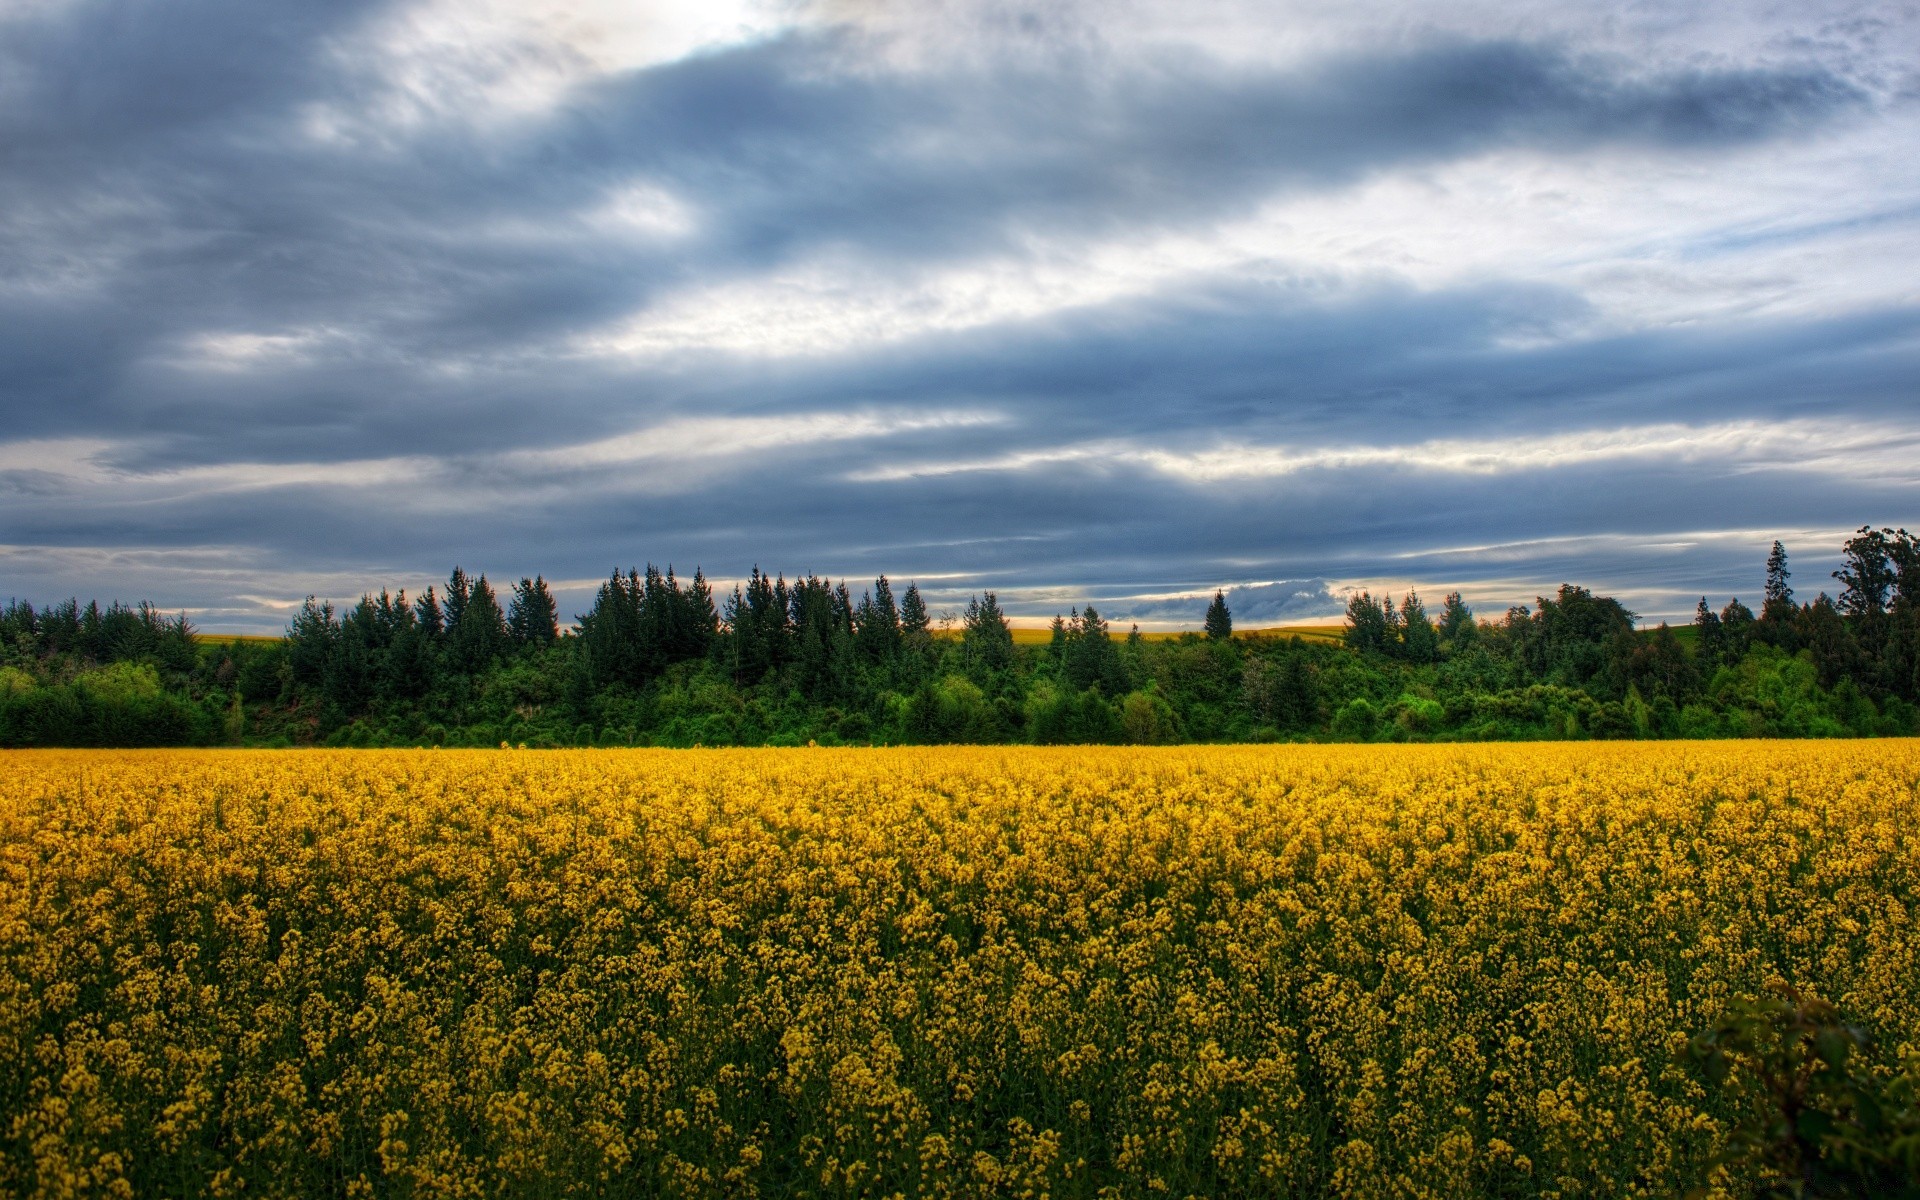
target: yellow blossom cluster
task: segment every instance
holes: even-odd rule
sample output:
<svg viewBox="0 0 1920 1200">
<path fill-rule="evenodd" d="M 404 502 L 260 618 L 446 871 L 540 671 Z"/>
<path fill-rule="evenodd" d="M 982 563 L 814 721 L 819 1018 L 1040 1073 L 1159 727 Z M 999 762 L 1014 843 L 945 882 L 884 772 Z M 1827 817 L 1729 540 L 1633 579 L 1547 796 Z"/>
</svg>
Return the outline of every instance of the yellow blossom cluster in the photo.
<svg viewBox="0 0 1920 1200">
<path fill-rule="evenodd" d="M 451 752 L 16 752 L 0 757 L 0 1195 L 127 1196 L 1672 1196 L 1697 1183 L 1737 1109 L 1680 1066 L 1675 1050 L 1736 998 L 1780 977 L 1832 999 L 1898 1049 L 1920 1029 L 1920 744 L 1894 742 L 1377 747 Z"/>
</svg>

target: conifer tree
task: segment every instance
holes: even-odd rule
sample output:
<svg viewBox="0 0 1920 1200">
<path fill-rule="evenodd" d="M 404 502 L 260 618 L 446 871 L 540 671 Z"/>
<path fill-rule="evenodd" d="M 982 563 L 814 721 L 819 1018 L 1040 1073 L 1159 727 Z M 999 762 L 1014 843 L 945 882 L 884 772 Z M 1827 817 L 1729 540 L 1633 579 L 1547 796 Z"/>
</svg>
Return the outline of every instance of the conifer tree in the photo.
<svg viewBox="0 0 1920 1200">
<path fill-rule="evenodd" d="M 1799 624 L 1800 610 L 1793 602 L 1793 591 L 1789 584 L 1788 555 L 1782 543 L 1776 539 L 1766 561 L 1766 580 L 1762 607 L 1754 633 L 1757 639 L 1790 652 L 1799 649 Z"/>
<path fill-rule="evenodd" d="M 864 595 L 855 610 L 854 621 L 856 640 L 864 658 L 872 664 L 889 663 L 897 656 L 901 642 L 900 614 L 887 577 L 882 575 L 876 579 L 874 590 Z"/>
<path fill-rule="evenodd" d="M 989 591 L 970 600 L 966 610 L 962 638 L 962 652 L 969 665 L 988 672 L 1003 670 L 1012 663 L 1013 643 L 1011 630 L 993 592 Z"/>
<path fill-rule="evenodd" d="M 1730 663 L 1736 663 L 1744 657 L 1753 637 L 1755 622 L 1754 614 L 1735 597 L 1719 613 L 1723 657 Z"/>
<path fill-rule="evenodd" d="M 1458 648 L 1473 642 L 1478 634 L 1478 626 L 1469 607 L 1464 602 L 1460 592 L 1456 590 L 1446 595 L 1438 634 L 1450 648 Z"/>
<path fill-rule="evenodd" d="M 1418 663 L 1434 662 L 1438 657 L 1438 641 L 1437 634 L 1427 616 L 1422 601 L 1416 592 L 1409 592 L 1403 602 L 1400 612 L 1404 656 L 1410 661 Z"/>
<path fill-rule="evenodd" d="M 777 582 L 764 575 L 755 565 L 743 594 L 738 588 L 728 614 L 732 647 L 731 657 L 736 680 L 744 684 L 759 683 L 787 658 L 791 595 L 782 575 Z"/>
<path fill-rule="evenodd" d="M 1387 620 L 1381 606 L 1368 591 L 1363 590 L 1350 596 L 1346 614 L 1345 644 L 1351 648 L 1362 651 L 1384 651 L 1387 647 Z"/>
<path fill-rule="evenodd" d="M 1204 624 L 1205 636 L 1211 640 L 1223 640 L 1231 638 L 1233 627 L 1231 615 L 1222 590 L 1217 589 L 1215 594 L 1206 611 Z"/>
<path fill-rule="evenodd" d="M 462 568 L 456 565 L 450 574 L 442 604 L 446 629 L 450 634 L 459 623 L 469 601 L 471 582 Z"/>
<path fill-rule="evenodd" d="M 470 584 L 458 620 L 448 631 L 456 664 L 468 673 L 480 673 L 510 644 L 505 619 L 492 588 L 483 574 Z"/>
<path fill-rule="evenodd" d="M 683 627 L 686 636 L 685 651 L 688 658 L 703 658 L 709 653 L 718 636 L 719 616 L 713 598 L 711 588 L 704 576 L 702 569 L 697 565 L 693 581 L 684 592 L 682 602 L 684 614 Z"/>
<path fill-rule="evenodd" d="M 445 632 L 445 620 L 433 586 L 429 585 L 425 591 L 414 603 L 416 622 L 424 638 L 429 642 L 438 641 Z"/>
<path fill-rule="evenodd" d="M 1124 695 L 1129 690 L 1125 667 L 1118 649 L 1111 639 L 1107 623 L 1091 604 L 1082 609 L 1075 609 L 1070 619 L 1056 618 L 1054 640 L 1061 665 L 1060 677 L 1070 691 L 1080 692 L 1097 685 L 1108 698 Z"/>
<path fill-rule="evenodd" d="M 316 688 L 322 686 L 340 631 L 331 602 L 320 602 L 310 594 L 290 623 L 285 636 L 287 661 L 296 685 Z"/>
<path fill-rule="evenodd" d="M 1782 542 L 1775 539 L 1766 562 L 1766 577 L 1763 610 L 1778 604 L 1791 604 L 1793 593 L 1787 582 L 1791 574 L 1787 567 L 1788 557 Z"/>
<path fill-rule="evenodd" d="M 1709 664 L 1709 669 L 1719 664 L 1724 656 L 1724 640 L 1721 619 L 1708 605 L 1703 595 L 1697 605 L 1694 622 L 1697 632 L 1697 654 L 1703 663 Z"/>
<path fill-rule="evenodd" d="M 525 645 L 547 645 L 558 639 L 557 605 L 543 577 L 538 575 L 530 580 L 523 577 L 514 585 L 507 622 L 507 627 L 513 641 Z"/>
<path fill-rule="evenodd" d="M 900 614 L 900 624 L 903 643 L 915 649 L 924 649 L 930 639 L 930 624 L 929 615 L 916 583 L 910 583 L 902 598 Z"/>
</svg>

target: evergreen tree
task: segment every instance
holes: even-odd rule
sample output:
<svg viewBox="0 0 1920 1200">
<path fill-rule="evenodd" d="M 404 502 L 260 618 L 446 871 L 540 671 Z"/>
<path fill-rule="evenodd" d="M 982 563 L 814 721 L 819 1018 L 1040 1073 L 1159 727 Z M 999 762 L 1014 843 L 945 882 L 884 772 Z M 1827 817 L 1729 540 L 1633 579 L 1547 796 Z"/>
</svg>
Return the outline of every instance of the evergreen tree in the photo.
<svg viewBox="0 0 1920 1200">
<path fill-rule="evenodd" d="M 1719 613 L 1722 650 L 1725 661 L 1735 664 L 1745 657 L 1754 637 L 1755 621 L 1753 613 L 1735 597 Z"/>
<path fill-rule="evenodd" d="M 449 639 L 456 668 L 470 674 L 479 674 L 510 644 L 505 619 L 491 586 L 483 573 L 468 586 L 457 621 L 450 626 Z"/>
<path fill-rule="evenodd" d="M 787 659 L 790 621 L 790 596 L 782 574 L 777 582 L 764 575 L 755 565 L 744 592 L 736 588 L 727 616 L 731 646 L 731 661 L 736 681 L 743 684 L 758 684 Z"/>
<path fill-rule="evenodd" d="M 1415 663 L 1429 663 L 1438 660 L 1438 635 L 1427 616 L 1417 592 L 1409 592 L 1403 602 L 1400 613 L 1404 657 Z"/>
<path fill-rule="evenodd" d="M 1720 664 L 1725 656 L 1723 630 L 1721 620 L 1708 605 L 1703 595 L 1697 605 L 1694 623 L 1697 633 L 1697 653 L 1699 658 L 1707 667 L 1709 671 Z"/>
<path fill-rule="evenodd" d="M 471 582 L 462 568 L 455 566 L 450 574 L 442 605 L 446 630 L 451 633 L 460 622 L 469 601 Z"/>
<path fill-rule="evenodd" d="M 1123 696 L 1129 688 L 1124 667 L 1107 625 L 1090 603 L 1083 609 L 1076 610 L 1073 620 L 1064 624 L 1064 680 L 1070 690 L 1077 693 L 1096 686 L 1108 699 Z"/>
<path fill-rule="evenodd" d="M 1459 591 L 1453 591 L 1446 595 L 1438 634 L 1449 648 L 1459 648 L 1471 643 L 1477 637 L 1478 627 L 1470 608 L 1465 604 Z"/>
<path fill-rule="evenodd" d="M 1863 675 L 1860 651 L 1852 630 L 1831 598 L 1823 591 L 1801 614 L 1802 640 L 1812 658 L 1819 683 L 1828 689 L 1837 686 L 1842 680 Z"/>
<path fill-rule="evenodd" d="M 1789 576 L 1787 553 L 1782 543 L 1776 539 L 1767 558 L 1765 589 L 1762 608 L 1753 634 L 1759 640 L 1789 652 L 1799 649 L 1799 621 L 1801 610 L 1793 603 L 1793 591 L 1788 582 Z"/>
<path fill-rule="evenodd" d="M 340 631 L 331 602 L 319 602 L 310 594 L 290 623 L 285 635 L 287 660 L 295 685 L 317 689 L 324 685 L 327 671 Z"/>
<path fill-rule="evenodd" d="M 414 603 L 416 622 L 424 639 L 430 642 L 438 641 L 443 635 L 445 628 L 445 619 L 433 586 L 429 585 L 427 589 Z"/>
<path fill-rule="evenodd" d="M 1766 562 L 1766 578 L 1762 613 L 1779 605 L 1791 606 L 1793 593 L 1788 583 L 1790 576 L 1787 553 L 1781 541 L 1775 539 Z"/>
<path fill-rule="evenodd" d="M 1013 643 L 1011 630 L 993 592 L 988 591 L 970 600 L 966 610 L 962 638 L 962 655 L 970 670 L 976 673 L 990 673 L 1004 670 L 1013 663 Z"/>
<path fill-rule="evenodd" d="M 637 686 L 646 678 L 639 645 L 639 614 L 641 591 L 637 574 L 631 571 L 625 576 L 615 569 L 597 591 L 591 611 L 577 617 L 578 634 L 575 645 L 576 673 L 583 686 L 591 692 L 614 683 Z"/>
<path fill-rule="evenodd" d="M 890 663 L 898 656 L 902 634 L 899 614 L 887 576 L 882 575 L 876 579 L 873 592 L 864 594 L 855 611 L 855 633 L 860 652 L 867 662 L 878 665 Z"/>
<path fill-rule="evenodd" d="M 389 626 L 386 651 L 376 670 L 378 690 L 390 699 L 412 699 L 423 695 L 430 689 L 432 681 L 432 662 L 431 647 L 418 619 L 418 604 L 409 605 L 403 589 L 396 597 L 389 614 L 382 613 Z"/>
<path fill-rule="evenodd" d="M 681 594 L 682 620 L 680 624 L 684 641 L 679 649 L 686 659 L 697 659 L 706 657 L 718 640 L 719 618 L 710 586 L 698 564 L 693 581 Z"/>
<path fill-rule="evenodd" d="M 557 605 L 542 575 L 530 580 L 524 577 L 514 586 L 507 620 L 507 627 L 512 640 L 523 645 L 547 645 L 558 638 Z"/>
<path fill-rule="evenodd" d="M 363 712 L 372 693 L 378 647 L 375 643 L 372 604 L 364 595 L 358 605 L 341 620 L 324 676 L 322 690 L 328 702 L 336 708 L 340 716 L 351 716 Z"/>
<path fill-rule="evenodd" d="M 1369 592 L 1364 590 L 1350 596 L 1346 614 L 1345 644 L 1350 648 L 1364 652 L 1381 652 L 1387 649 L 1388 620 L 1385 613 Z"/>
<path fill-rule="evenodd" d="M 827 695 L 833 682 L 831 668 L 837 639 L 843 632 L 850 637 L 850 615 L 843 604 L 844 588 L 837 591 L 826 581 L 811 575 L 793 585 L 789 598 L 792 618 L 791 657 L 794 681 L 803 694 L 817 698 Z"/>
<path fill-rule="evenodd" d="M 673 657 L 678 635 L 679 607 L 675 593 L 677 589 L 659 569 L 649 562 L 641 576 L 636 622 L 636 649 L 642 678 L 650 679 L 663 672 Z"/>
<path fill-rule="evenodd" d="M 1206 611 L 1204 624 L 1205 636 L 1211 640 L 1223 640 L 1231 637 L 1233 628 L 1231 615 L 1222 590 L 1217 589 L 1215 594 Z"/>
<path fill-rule="evenodd" d="M 900 616 L 900 625 L 903 643 L 916 650 L 924 649 L 930 641 L 930 622 L 928 612 L 915 583 L 910 583 L 902 598 Z"/>
</svg>

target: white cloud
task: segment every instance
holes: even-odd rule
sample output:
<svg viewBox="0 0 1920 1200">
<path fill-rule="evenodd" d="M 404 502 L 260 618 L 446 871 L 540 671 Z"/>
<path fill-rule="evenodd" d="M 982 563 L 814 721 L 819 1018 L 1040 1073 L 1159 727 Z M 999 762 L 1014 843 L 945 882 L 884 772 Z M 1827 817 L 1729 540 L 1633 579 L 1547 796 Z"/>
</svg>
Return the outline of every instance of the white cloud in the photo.
<svg viewBox="0 0 1920 1200">
<path fill-rule="evenodd" d="M 611 437 L 564 445 L 459 456 L 401 455 L 330 461 L 288 462 L 231 462 L 150 469 L 115 462 L 125 445 L 108 439 L 79 438 L 0 441 L 0 471 L 31 472 L 103 501 L 153 502 L 290 489 L 378 489 L 409 497 L 412 508 L 431 511 L 458 509 L 490 494 L 504 475 L 520 483 L 566 491 L 580 486 L 582 473 L 635 468 L 598 487 L 646 493 L 733 471 L 741 459 L 773 452 L 1001 424 L 1005 416 L 988 411 L 871 410 L 672 420 Z"/>
<path fill-rule="evenodd" d="M 773 35 L 791 22 L 773 0 L 465 0 L 429 0 L 397 9 L 337 44 L 334 54 L 343 69 L 370 75 L 373 83 L 354 104 L 318 103 L 303 110 L 300 127 L 310 138 L 325 143 L 384 142 L 390 133 L 411 131 L 432 122 L 482 123 L 514 120 L 548 112 L 584 84 L 614 73 L 641 69 Z"/>
<path fill-rule="evenodd" d="M 1382 283 L 1432 292 L 1495 281 L 1564 288 L 1591 306 L 1591 318 L 1528 333 L 1529 340 L 1553 340 L 1752 317 L 1823 317 L 1920 301 L 1920 285 L 1906 266 L 1920 223 L 1920 176 L 1890 167 L 1920 135 L 1920 112 L 1900 112 L 1828 138 L 1717 153 L 1714 163 L 1623 149 L 1568 157 L 1508 149 L 1432 167 L 1387 172 L 1347 188 L 1278 196 L 1252 214 L 1220 222 L 1099 239 L 1065 233 L 1027 239 L 1017 250 L 959 264 L 916 266 L 828 255 L 742 279 L 682 289 L 607 327 L 578 335 L 571 345 L 584 356 L 645 359 L 704 352 L 771 358 L 827 357 L 972 328 L 1016 323 L 1197 285 L 1275 285 L 1337 297 Z"/>
<path fill-rule="evenodd" d="M 848 477 L 861 482 L 896 482 L 936 476 L 989 472 L 1014 472 L 1052 465 L 1141 468 L 1196 484 L 1280 478 L 1310 472 L 1394 470 L 1489 476 L 1631 460 L 1706 463 L 1724 471 L 1801 470 L 1902 483 L 1920 482 L 1920 430 L 1906 426 L 1865 424 L 1849 420 L 1799 420 L 1779 422 L 1743 421 L 1697 426 L 1676 423 L 1556 434 L 1480 439 L 1436 439 L 1407 445 L 1353 445 L 1311 448 L 1240 444 L 1188 451 L 1163 449 L 1117 439 L 1017 451 L 971 459 L 906 463 L 856 471 Z"/>
<path fill-rule="evenodd" d="M 1002 422 L 999 414 L 963 411 L 874 410 L 843 413 L 815 413 L 742 417 L 692 418 L 672 421 L 617 436 L 565 446 L 506 452 L 497 457 L 499 465 L 523 469 L 561 470 L 632 465 L 682 463 L 687 460 L 729 457 L 828 443 L 888 437 L 906 433 L 975 427 Z"/>
</svg>

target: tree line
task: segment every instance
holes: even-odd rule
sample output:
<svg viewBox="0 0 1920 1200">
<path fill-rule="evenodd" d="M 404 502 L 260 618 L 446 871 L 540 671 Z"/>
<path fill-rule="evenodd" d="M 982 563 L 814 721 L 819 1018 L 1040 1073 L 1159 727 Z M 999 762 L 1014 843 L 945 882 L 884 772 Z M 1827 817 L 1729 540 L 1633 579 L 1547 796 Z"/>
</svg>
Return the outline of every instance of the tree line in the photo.
<svg viewBox="0 0 1920 1200">
<path fill-rule="evenodd" d="M 1758 612 L 1734 598 L 1716 609 L 1702 597 L 1691 625 L 1643 630 L 1620 601 L 1571 584 L 1493 619 L 1479 618 L 1456 591 L 1431 615 L 1420 596 L 1352 595 L 1339 643 L 1236 633 L 1224 592 L 1207 604 L 1202 631 L 1167 639 L 1115 633 L 1092 604 L 1055 616 L 1045 642 L 1020 645 L 993 591 L 937 622 L 914 583 L 899 592 L 885 575 L 856 591 L 844 581 L 760 571 L 718 599 L 699 569 L 689 581 L 652 565 L 613 572 L 565 629 L 549 584 L 537 574 L 502 589 L 459 568 L 417 596 L 382 588 L 344 609 L 310 596 L 276 640 L 201 638 L 186 621 L 143 606 L 9 603 L 0 613 L 0 744 L 669 745 L 1003 742 L 1060 743 L 1864 735 L 1913 733 L 1920 696 L 1920 541 L 1903 529 L 1863 527 L 1844 543 L 1836 593 L 1796 600 L 1785 548 L 1777 541 L 1763 568 Z"/>
</svg>

